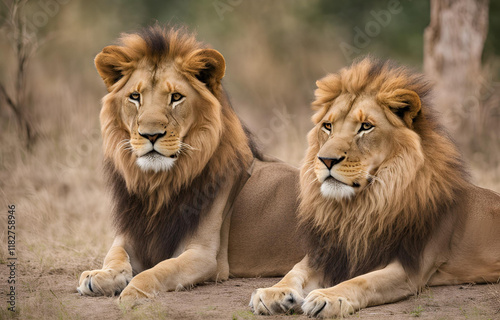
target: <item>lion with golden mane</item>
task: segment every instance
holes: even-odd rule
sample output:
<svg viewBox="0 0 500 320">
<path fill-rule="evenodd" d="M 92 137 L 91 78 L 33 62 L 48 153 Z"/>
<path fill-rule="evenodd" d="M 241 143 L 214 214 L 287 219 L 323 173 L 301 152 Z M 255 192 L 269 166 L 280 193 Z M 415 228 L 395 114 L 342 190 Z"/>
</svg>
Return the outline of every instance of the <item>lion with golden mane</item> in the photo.
<svg viewBox="0 0 500 320">
<path fill-rule="evenodd" d="M 315 317 L 343 317 L 363 308 L 397 301 L 416 293 L 424 286 L 474 283 L 497 282 L 500 278 L 500 195 L 475 186 L 469 182 L 458 150 L 437 122 L 429 101 L 430 87 L 423 77 L 391 63 L 366 58 L 335 74 L 331 74 L 317 82 L 316 99 L 312 106 L 316 113 L 312 119 L 315 125 L 308 135 L 309 146 L 301 172 L 301 201 L 299 216 L 301 226 L 309 235 L 307 254 L 280 282 L 270 288 L 255 290 L 249 306 L 258 314 L 275 314 L 293 309 Z"/>
<path fill-rule="evenodd" d="M 206 47 L 185 31 L 154 26 L 135 34 L 124 34 L 119 44 L 106 47 L 95 57 L 95 65 L 109 92 L 104 98 L 100 116 L 106 172 L 113 197 L 116 237 L 104 260 L 102 269 L 82 272 L 77 290 L 84 295 L 120 295 L 120 302 L 135 302 L 140 299 L 151 298 L 161 291 L 182 289 L 207 280 L 223 280 L 231 276 L 247 277 L 283 275 L 304 256 L 300 249 L 290 252 L 287 248 L 296 247 L 297 237 L 295 232 L 299 174 L 297 169 L 280 162 L 265 158 L 255 149 L 249 134 L 235 114 L 221 85 L 226 63 L 221 53 Z"/>
</svg>

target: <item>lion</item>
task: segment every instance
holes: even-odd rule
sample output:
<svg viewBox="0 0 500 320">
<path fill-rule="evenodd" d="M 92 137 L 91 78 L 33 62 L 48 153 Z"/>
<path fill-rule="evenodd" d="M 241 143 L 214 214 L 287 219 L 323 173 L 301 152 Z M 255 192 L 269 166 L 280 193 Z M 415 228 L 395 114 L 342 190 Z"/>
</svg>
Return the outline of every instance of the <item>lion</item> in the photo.
<svg viewBox="0 0 500 320">
<path fill-rule="evenodd" d="M 262 155 L 255 146 L 250 134 L 242 124 L 232 108 L 221 84 L 225 71 L 225 60 L 219 52 L 197 41 L 193 35 L 181 28 L 168 28 L 156 25 L 134 34 L 124 34 L 118 45 L 107 46 L 95 57 L 95 65 L 109 92 L 104 98 L 100 116 L 103 141 L 105 172 L 109 182 L 114 205 L 113 213 L 116 236 L 101 269 L 82 272 L 77 290 L 83 295 L 119 296 L 120 303 L 138 303 L 142 300 L 154 298 L 159 292 L 188 288 L 205 281 L 222 281 L 231 276 L 241 277 L 273 276 L 286 274 L 306 253 L 297 244 L 300 240 L 296 231 L 299 188 L 299 171 L 294 167 Z"/>
<path fill-rule="evenodd" d="M 284 278 L 271 288 L 257 289 L 251 297 L 250 306 L 255 314 L 274 314 L 294 310 L 313 317 L 325 318 L 346 316 L 366 307 L 395 302 L 418 292 L 425 286 L 497 282 L 500 278 L 500 194 L 471 185 L 458 150 L 438 122 L 430 101 L 431 86 L 422 75 L 388 61 L 382 61 L 368 57 L 335 74 L 331 74 L 318 81 L 313 104 L 315 126 L 308 134 L 308 148 L 300 174 L 301 202 L 299 209 L 300 228 L 308 237 L 307 254 Z"/>
</svg>

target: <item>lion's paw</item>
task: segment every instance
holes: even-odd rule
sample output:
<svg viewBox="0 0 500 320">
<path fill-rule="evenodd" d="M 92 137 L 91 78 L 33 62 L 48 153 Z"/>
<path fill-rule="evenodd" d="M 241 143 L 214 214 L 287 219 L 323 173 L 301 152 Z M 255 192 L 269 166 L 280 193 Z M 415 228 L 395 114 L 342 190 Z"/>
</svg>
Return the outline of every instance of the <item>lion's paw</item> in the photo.
<svg viewBox="0 0 500 320">
<path fill-rule="evenodd" d="M 310 292 L 302 305 L 302 309 L 305 315 L 310 317 L 327 318 L 334 318 L 336 317 L 341 318 L 350 314 L 354 313 L 354 309 L 351 303 L 344 297 L 333 295 L 323 291 L 325 290 L 318 289 Z"/>
<path fill-rule="evenodd" d="M 147 270 L 135 276 L 129 284 L 122 292 L 118 300 L 119 305 L 126 307 L 134 307 L 147 301 L 154 298 L 160 289 L 159 284 L 151 270 Z"/>
<path fill-rule="evenodd" d="M 154 298 L 156 294 L 150 293 L 135 286 L 133 280 L 122 292 L 118 300 L 118 304 L 123 307 L 128 308 L 132 308 L 137 306 Z"/>
<path fill-rule="evenodd" d="M 301 305 L 304 300 L 300 294 L 296 290 L 285 287 L 271 287 L 269 288 L 263 288 L 255 290 L 252 294 L 249 306 L 254 314 L 261 315 L 269 315 L 283 313 L 301 312 Z"/>
<path fill-rule="evenodd" d="M 125 288 L 132 278 L 132 273 L 127 270 L 118 271 L 113 269 L 102 269 L 100 270 L 86 271 L 81 274 L 77 290 L 81 295 L 98 296 L 102 295 L 109 296 L 113 296 L 117 295 Z"/>
</svg>

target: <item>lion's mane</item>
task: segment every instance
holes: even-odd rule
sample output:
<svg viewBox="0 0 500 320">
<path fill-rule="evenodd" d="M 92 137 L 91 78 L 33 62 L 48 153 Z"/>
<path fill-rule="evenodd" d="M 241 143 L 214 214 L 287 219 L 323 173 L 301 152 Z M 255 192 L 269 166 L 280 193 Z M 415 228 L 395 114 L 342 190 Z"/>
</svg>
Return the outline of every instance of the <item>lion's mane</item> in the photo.
<svg viewBox="0 0 500 320">
<path fill-rule="evenodd" d="M 201 218 L 211 207 L 222 185 L 241 175 L 252 159 L 252 143 L 233 110 L 220 83 L 212 81 L 208 76 L 210 65 L 210 60 L 192 61 L 193 52 L 206 47 L 201 43 L 197 42 L 194 36 L 181 29 L 166 29 L 155 25 L 136 34 L 125 34 L 121 37 L 119 51 L 105 48 L 98 59 L 107 59 L 113 55 L 121 55 L 126 62 L 120 66 L 121 76 L 109 84 L 110 92 L 103 100 L 103 108 L 101 112 L 101 127 L 104 147 L 105 169 L 114 198 L 114 219 L 118 234 L 125 234 L 131 241 L 139 260 L 146 269 L 163 260 L 171 257 L 182 240 L 196 229 Z M 127 81 L 138 63 L 145 60 L 152 68 L 153 72 L 163 62 L 168 61 L 175 64 L 176 69 L 181 72 L 203 99 L 205 107 L 197 111 L 196 121 L 183 141 L 194 148 L 185 151 L 177 160 L 174 167 L 167 172 L 144 172 L 136 164 L 136 156 L 123 147 L 125 141 L 130 138 L 130 133 L 120 118 L 121 101 L 115 94 Z"/>
<path fill-rule="evenodd" d="M 390 112 L 387 100 L 396 89 L 407 89 L 417 92 L 421 102 L 421 109 L 412 121 L 411 128 L 417 134 L 417 138 L 393 137 L 397 142 L 399 149 L 376 174 L 374 180 L 353 199 L 338 201 L 324 198 L 312 167 L 320 147 L 313 128 L 308 137 L 309 147 L 301 173 L 301 194 L 300 217 L 302 227 L 309 232 L 309 255 L 312 266 L 324 272 L 325 286 L 330 286 L 358 275 L 383 267 L 396 258 L 400 260 L 406 270 L 414 272 L 418 270 L 423 250 L 433 230 L 466 185 L 467 175 L 457 148 L 437 121 L 429 100 L 430 86 L 423 76 L 387 61 L 379 61 L 368 57 L 335 74 L 331 74 L 318 81 L 313 108 L 316 112 L 312 120 L 317 123 L 325 114 L 340 94 L 371 95 Z M 389 122 L 396 119 L 393 114 L 388 116 Z"/>
</svg>

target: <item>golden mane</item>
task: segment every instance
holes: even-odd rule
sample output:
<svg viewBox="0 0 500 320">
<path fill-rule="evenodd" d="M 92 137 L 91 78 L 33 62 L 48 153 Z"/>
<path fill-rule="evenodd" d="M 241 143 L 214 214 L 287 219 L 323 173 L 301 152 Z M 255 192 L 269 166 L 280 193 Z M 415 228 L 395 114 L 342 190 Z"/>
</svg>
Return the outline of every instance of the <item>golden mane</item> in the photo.
<svg viewBox="0 0 500 320">
<path fill-rule="evenodd" d="M 420 97 L 421 110 L 413 115 L 411 124 L 402 119 L 412 131 L 409 136 L 392 138 L 398 143 L 398 151 L 376 174 L 369 186 L 352 199 L 339 201 L 323 197 L 312 166 L 319 150 L 316 130 L 312 129 L 308 136 L 309 146 L 301 172 L 301 192 L 300 217 L 302 226 L 311 231 L 311 248 L 317 266 L 328 272 L 332 271 L 336 275 L 326 275 L 327 281 L 336 283 L 385 265 L 397 256 L 406 268 L 418 269 L 420 256 L 428 236 L 447 207 L 452 204 L 466 184 L 467 178 L 458 150 L 434 118 L 435 113 L 429 102 L 430 87 L 422 75 L 413 73 L 402 67 L 397 67 L 389 62 L 366 58 L 335 74 L 330 74 L 317 82 L 316 99 L 311 106 L 316 112 L 312 118 L 315 124 L 323 118 L 336 98 L 342 94 L 359 95 L 371 95 L 382 106 L 391 124 L 397 126 L 403 125 L 389 106 L 389 101 L 397 90 L 412 90 Z M 333 252 L 329 257 L 320 258 L 326 251 Z M 414 247 L 417 242 L 422 247 Z"/>
<path fill-rule="evenodd" d="M 214 178 L 219 173 L 224 172 L 228 174 L 233 171 L 238 171 L 240 166 L 239 161 L 248 162 L 251 157 L 248 139 L 237 116 L 232 109 L 220 83 L 205 84 L 199 80 L 204 75 L 196 70 L 203 69 L 207 61 L 199 60 L 193 61 L 193 57 L 198 50 L 205 48 L 205 45 L 197 41 L 194 36 L 181 29 L 165 29 L 157 25 L 146 29 L 136 34 L 123 34 L 120 40 L 119 50 L 115 50 L 115 46 L 106 47 L 103 51 L 104 55 L 95 59 L 108 59 L 108 55 L 121 55 L 125 61 L 120 66 L 121 76 L 110 88 L 110 93 L 104 97 L 101 115 L 101 126 L 105 160 L 113 164 L 115 170 L 123 176 L 128 191 L 148 197 L 150 205 L 150 211 L 154 212 L 163 204 L 168 203 L 170 196 L 189 184 L 208 166 L 210 170 L 204 170 Z M 121 103 L 115 94 L 126 82 L 139 62 L 148 62 L 154 71 L 160 63 L 169 62 L 174 63 L 178 71 L 184 75 L 205 101 L 207 107 L 199 112 L 206 112 L 197 118 L 199 122 L 195 124 L 184 142 L 192 146 L 194 150 L 188 150 L 176 163 L 175 169 L 165 173 L 144 172 L 137 167 L 135 155 L 125 149 L 123 141 L 129 138 L 129 131 L 120 119 L 120 109 Z M 222 110 L 221 114 L 216 114 L 217 110 Z"/>
<path fill-rule="evenodd" d="M 165 29 L 157 25 L 136 34 L 124 34 L 121 38 L 119 45 L 106 47 L 96 58 L 96 65 L 110 92 L 104 97 L 100 118 L 106 171 L 114 199 L 114 221 L 119 233 L 128 236 L 143 267 L 150 267 L 163 260 L 170 258 L 182 240 L 196 230 L 204 213 L 208 212 L 216 199 L 221 186 L 241 176 L 252 160 L 252 143 L 232 108 L 220 83 L 223 74 L 212 75 L 217 71 L 213 66 L 218 62 L 209 55 L 197 53 L 206 52 L 204 45 L 196 41 L 193 35 L 179 29 Z M 121 118 L 121 101 L 117 92 L 126 84 L 138 64 L 149 66 L 153 79 L 157 69 L 165 64 L 172 64 L 199 94 L 202 100 L 197 109 L 196 120 L 183 140 L 189 146 L 176 161 L 175 166 L 167 172 L 142 171 L 136 164 L 136 155 L 125 148 L 130 135 L 129 130 Z"/>
</svg>

